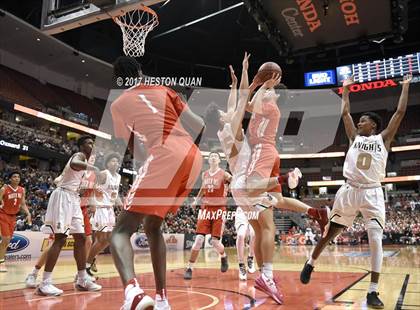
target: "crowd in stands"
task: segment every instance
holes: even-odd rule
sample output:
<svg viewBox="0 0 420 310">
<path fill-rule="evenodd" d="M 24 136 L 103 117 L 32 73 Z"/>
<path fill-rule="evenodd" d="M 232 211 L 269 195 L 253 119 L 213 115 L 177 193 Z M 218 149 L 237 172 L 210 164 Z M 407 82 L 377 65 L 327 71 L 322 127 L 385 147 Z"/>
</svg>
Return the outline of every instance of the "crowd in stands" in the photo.
<svg viewBox="0 0 420 310">
<path fill-rule="evenodd" d="M 62 137 L 57 135 L 52 137 L 51 133 L 40 130 L 39 129 L 35 130 L 32 128 L 20 125 L 2 120 L 0 120 L 0 139 L 12 143 L 20 144 L 24 144 L 30 146 L 36 146 L 46 148 L 52 151 L 68 155 L 70 155 L 76 151 L 77 147 L 73 141 L 64 141 Z"/>
<path fill-rule="evenodd" d="M 19 168 L 15 166 L 7 164 L 0 159 L 0 185 L 6 182 L 11 171 L 18 170 L 21 172 L 21 185 L 25 187 L 27 204 L 31 212 L 33 220 L 33 224 L 30 228 L 25 221 L 23 215 L 18 216 L 17 230 L 24 230 L 29 229 L 38 231 L 42 225 L 47 206 L 49 195 L 55 187 L 53 181 L 57 176 L 59 172 L 49 171 L 40 171 L 31 167 Z M 420 200 L 418 196 L 412 195 L 400 194 L 398 195 L 390 195 L 386 208 L 387 212 L 384 233 L 391 243 L 414 244 L 420 244 Z M 170 233 L 179 233 L 194 234 L 196 226 L 198 212 L 199 208 L 193 209 L 190 207 L 194 199 L 194 195 L 192 193 L 186 200 L 176 215 L 168 215 L 162 227 L 163 232 Z M 359 244 L 367 242 L 367 236 L 363 218 L 357 217 L 353 226 L 351 227 L 335 241 L 339 244 Z M 289 232 L 288 236 L 294 236 L 305 235 L 310 227 L 311 235 L 313 232 L 315 243 L 320 237 L 320 231 L 317 223 L 308 219 L 303 227 L 293 226 Z M 226 224 L 223 240 L 224 244 L 228 246 L 234 246 L 236 241 L 236 237 L 233 220 L 228 220 Z M 124 183 L 121 187 L 121 195 L 124 196 L 129 191 L 129 183 Z M 278 236 L 279 244 L 281 238 Z"/>
</svg>

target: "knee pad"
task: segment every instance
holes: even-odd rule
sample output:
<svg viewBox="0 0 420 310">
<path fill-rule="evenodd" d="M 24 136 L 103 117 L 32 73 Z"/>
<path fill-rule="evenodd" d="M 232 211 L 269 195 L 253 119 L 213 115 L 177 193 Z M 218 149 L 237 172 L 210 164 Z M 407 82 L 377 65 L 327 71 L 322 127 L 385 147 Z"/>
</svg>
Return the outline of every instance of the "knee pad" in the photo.
<svg viewBox="0 0 420 310">
<path fill-rule="evenodd" d="M 219 252 L 221 254 L 225 253 L 224 252 L 224 247 L 220 240 L 217 239 L 212 237 L 210 242 L 213 248 L 215 248 L 217 252 Z"/>
<path fill-rule="evenodd" d="M 383 258 L 382 241 L 383 231 L 381 228 L 368 228 L 368 234 L 369 244 L 371 255 L 371 271 L 374 272 L 380 273 L 381 271 L 382 264 Z"/>
<path fill-rule="evenodd" d="M 201 248 L 204 242 L 205 238 L 203 235 L 196 235 L 196 237 L 194 243 L 192 247 L 192 250 L 199 251 Z"/>
</svg>

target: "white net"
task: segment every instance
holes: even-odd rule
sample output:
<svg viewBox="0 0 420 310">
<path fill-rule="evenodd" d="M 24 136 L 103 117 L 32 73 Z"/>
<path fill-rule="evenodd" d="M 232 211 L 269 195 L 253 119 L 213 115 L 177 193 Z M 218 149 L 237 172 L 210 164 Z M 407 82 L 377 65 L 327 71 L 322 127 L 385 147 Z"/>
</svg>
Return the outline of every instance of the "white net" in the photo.
<svg viewBox="0 0 420 310">
<path fill-rule="evenodd" d="M 114 21 L 120 26 L 123 37 L 123 50 L 126 56 L 135 57 L 143 56 L 145 51 L 145 40 L 149 32 L 155 28 L 159 24 L 157 14 L 153 10 L 145 6 L 141 6 L 140 8 L 127 12 L 122 15 L 114 17 Z"/>
</svg>

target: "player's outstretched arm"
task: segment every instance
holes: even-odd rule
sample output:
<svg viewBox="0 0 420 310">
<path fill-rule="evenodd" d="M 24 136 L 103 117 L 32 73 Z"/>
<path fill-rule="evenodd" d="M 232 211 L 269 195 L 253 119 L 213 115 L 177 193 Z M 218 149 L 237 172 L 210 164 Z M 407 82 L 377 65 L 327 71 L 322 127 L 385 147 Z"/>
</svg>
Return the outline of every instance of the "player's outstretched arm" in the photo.
<svg viewBox="0 0 420 310">
<path fill-rule="evenodd" d="M 256 84 L 249 85 L 248 76 L 249 59 L 250 55 L 246 51 L 245 53 L 242 65 L 243 65 L 242 72 L 240 88 L 240 94 L 237 108 L 232 116 L 231 127 L 236 139 L 242 140 L 242 123 L 250 96 L 256 87 Z"/>
<path fill-rule="evenodd" d="M 270 79 L 264 82 L 264 83 L 254 96 L 251 101 L 247 106 L 247 111 L 250 112 L 259 114 L 263 114 L 263 103 L 262 101 L 267 90 L 272 88 L 280 83 L 281 77 L 281 75 L 277 73 L 278 74 L 274 73 Z M 251 84 L 252 86 L 256 86 L 255 84 Z"/>
<path fill-rule="evenodd" d="M 228 114 L 232 114 L 236 109 L 237 101 L 237 78 L 236 76 L 233 68 L 231 64 L 229 67 L 232 82 L 231 83 L 231 88 L 227 104 L 227 112 Z"/>
<path fill-rule="evenodd" d="M 248 73 L 249 63 L 249 59 L 251 55 L 246 52 L 245 51 L 244 58 L 242 64 L 242 71 L 240 85 L 240 90 L 245 90 L 246 92 L 249 87 L 249 80 Z M 248 94 L 245 95 L 248 96 Z"/>
<path fill-rule="evenodd" d="M 83 153 L 79 152 L 74 155 L 70 163 L 70 167 L 75 170 L 78 171 L 86 170 L 90 171 L 94 171 L 97 176 L 100 174 L 100 169 L 95 166 L 86 162 L 86 157 Z"/>
<path fill-rule="evenodd" d="M 352 143 L 356 135 L 357 130 L 354 123 L 350 113 L 349 89 L 349 85 L 350 86 L 355 83 L 354 82 L 354 76 L 352 76 L 344 80 L 343 84 L 342 103 L 341 112 L 343 121 L 345 128 L 346 134 L 351 143 Z"/>
<path fill-rule="evenodd" d="M 225 171 L 224 178 L 224 182 L 227 183 L 231 183 L 232 177 L 233 176 L 229 173 Z"/>
<path fill-rule="evenodd" d="M 406 112 L 408 99 L 409 86 L 412 79 L 412 75 L 411 74 L 404 76 L 403 81 L 399 82 L 402 86 L 402 91 L 399 99 L 398 106 L 396 111 L 393 115 L 387 127 L 381 132 L 386 148 L 389 150 L 392 141 Z"/>
<path fill-rule="evenodd" d="M 205 188 L 204 181 L 204 172 L 202 175 L 202 184 L 200 189 L 197 195 L 194 200 L 193 204 L 190 206 L 193 208 L 195 208 L 203 195 L 204 195 L 204 186 Z"/>
<path fill-rule="evenodd" d="M 20 209 L 22 209 L 26 214 L 26 219 L 29 225 L 32 225 L 32 220 L 31 215 L 26 203 L 26 191 L 24 190 L 20 205 Z"/>
</svg>

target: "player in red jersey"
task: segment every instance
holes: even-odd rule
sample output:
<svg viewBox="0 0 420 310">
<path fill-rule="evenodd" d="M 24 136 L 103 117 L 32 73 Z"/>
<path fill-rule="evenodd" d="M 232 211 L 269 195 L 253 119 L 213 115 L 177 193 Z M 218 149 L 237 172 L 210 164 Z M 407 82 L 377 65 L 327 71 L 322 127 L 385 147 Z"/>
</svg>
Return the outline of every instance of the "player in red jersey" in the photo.
<svg viewBox="0 0 420 310">
<path fill-rule="evenodd" d="M 221 256 L 221 272 L 225 273 L 228 269 L 228 259 L 221 242 L 221 238 L 223 234 L 224 222 L 222 215 L 223 211 L 226 211 L 227 195 L 227 188 L 226 183 L 230 183 L 232 176 L 228 173 L 219 167 L 220 161 L 220 155 L 216 152 L 210 152 L 208 161 L 211 168 L 202 174 L 202 183 L 201 188 L 192 206 L 194 208 L 201 198 L 202 206 L 200 213 L 204 218 L 198 219 L 197 224 L 195 241 L 191 250 L 191 255 L 184 274 L 184 279 L 188 280 L 192 279 L 192 275 L 193 265 L 196 261 L 207 234 L 211 234 L 211 244 Z"/>
<path fill-rule="evenodd" d="M 249 126 L 249 141 L 252 151 L 251 160 L 248 167 L 247 180 L 247 190 L 249 197 L 257 197 L 268 192 L 277 200 L 276 207 L 304 213 L 318 221 L 322 231 L 328 222 L 327 209 L 319 210 L 311 207 L 295 199 L 283 197 L 281 193 L 280 172 L 280 159 L 276 147 L 276 136 L 280 118 L 280 110 L 277 104 L 279 95 L 275 93 L 275 88 L 286 88 L 282 83 L 280 86 L 281 74 L 273 74 L 272 78 L 264 82 L 253 98 L 247 108 L 252 114 Z M 273 275 L 273 266 L 275 227 L 273 219 L 273 210 L 257 203 L 254 207 L 261 212 L 257 220 L 250 221 L 256 233 L 255 250 L 255 255 L 262 274 L 256 279 L 256 288 L 266 293 L 279 304 L 283 304 L 283 296 L 278 287 L 277 282 Z M 254 79 L 253 84 L 262 84 Z"/>
<path fill-rule="evenodd" d="M 7 272 L 5 264 L 5 255 L 14 231 L 16 222 L 16 215 L 21 209 L 25 212 L 28 223 L 31 224 L 31 215 L 26 205 L 25 194 L 25 190 L 23 187 L 19 186 L 21 178 L 19 172 L 15 171 L 10 174 L 10 184 L 5 184 L 0 190 L 0 234 L 1 238 L 0 249 L 0 272 Z"/>
<path fill-rule="evenodd" d="M 193 113 L 174 90 L 166 87 L 141 84 L 124 91 L 112 104 L 111 111 L 115 136 L 122 139 L 128 143 L 128 147 L 135 160 L 146 151 L 147 156 L 134 181 L 124 203 L 124 209 L 119 216 L 111 238 L 111 250 L 115 264 L 125 288 L 125 301 L 122 309 L 145 309 L 155 304 L 155 309 L 170 309 L 166 294 L 166 247 L 160 227 L 166 214 L 176 212 L 189 193 L 201 171 L 202 159 L 200 151 L 181 123 L 181 119 L 197 135 L 204 130 L 204 121 Z M 144 293 L 138 283 L 134 269 L 133 252 L 130 237 L 142 223 L 148 239 L 154 272 L 156 288 L 155 301 Z M 141 74 L 140 66 L 132 57 L 119 57 L 114 65 L 114 75 L 119 78 L 138 78 Z"/>
</svg>

